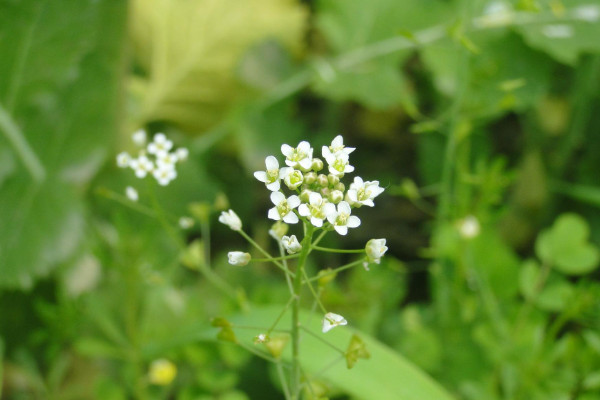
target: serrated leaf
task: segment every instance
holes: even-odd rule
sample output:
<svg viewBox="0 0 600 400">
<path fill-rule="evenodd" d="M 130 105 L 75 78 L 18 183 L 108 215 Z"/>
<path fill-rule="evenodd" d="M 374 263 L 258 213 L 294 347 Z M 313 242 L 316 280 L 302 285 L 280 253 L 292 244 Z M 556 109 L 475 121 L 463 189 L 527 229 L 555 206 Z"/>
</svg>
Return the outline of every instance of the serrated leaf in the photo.
<svg viewBox="0 0 600 400">
<path fill-rule="evenodd" d="M 538 236 L 535 247 L 537 256 L 542 260 L 550 264 L 557 270 L 563 273 L 571 275 L 580 275 L 588 273 L 597 268 L 600 261 L 600 253 L 595 245 L 588 242 L 589 228 L 586 221 L 581 217 L 575 214 L 561 214 L 550 229 L 543 232 Z"/>
</svg>

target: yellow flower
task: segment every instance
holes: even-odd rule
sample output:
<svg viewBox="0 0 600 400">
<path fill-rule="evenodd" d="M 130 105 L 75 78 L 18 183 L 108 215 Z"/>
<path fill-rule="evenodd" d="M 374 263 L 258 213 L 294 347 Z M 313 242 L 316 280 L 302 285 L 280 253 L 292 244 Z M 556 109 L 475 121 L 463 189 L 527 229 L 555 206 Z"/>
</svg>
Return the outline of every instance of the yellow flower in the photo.
<svg viewBox="0 0 600 400">
<path fill-rule="evenodd" d="M 177 367 L 171 361 L 164 359 L 159 359 L 151 362 L 149 373 L 148 372 L 149 379 L 152 384 L 164 386 L 169 385 L 173 381 L 177 374 Z"/>
</svg>

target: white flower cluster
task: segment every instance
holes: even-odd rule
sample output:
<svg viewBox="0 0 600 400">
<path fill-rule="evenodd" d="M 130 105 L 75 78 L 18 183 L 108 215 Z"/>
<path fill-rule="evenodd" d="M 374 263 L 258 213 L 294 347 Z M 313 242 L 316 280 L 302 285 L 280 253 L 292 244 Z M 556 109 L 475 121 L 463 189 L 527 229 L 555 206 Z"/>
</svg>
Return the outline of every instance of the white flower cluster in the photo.
<svg viewBox="0 0 600 400">
<path fill-rule="evenodd" d="M 140 149 L 136 158 L 132 157 L 129 153 L 123 152 L 117 155 L 117 165 L 122 168 L 132 168 L 138 178 L 144 178 L 151 173 L 160 185 L 165 186 L 175 179 L 177 175 L 175 165 L 179 162 L 185 161 L 188 157 L 188 150 L 185 148 L 179 148 L 172 152 L 173 142 L 169 140 L 163 133 L 157 133 L 151 142 L 147 143 L 147 133 L 143 130 L 138 130 L 132 136 L 133 141 Z"/>
<path fill-rule="evenodd" d="M 272 192 L 270 197 L 274 207 L 268 211 L 268 218 L 290 224 L 298 223 L 300 217 L 306 218 L 314 226 L 320 228 L 327 224 L 342 235 L 346 235 L 349 228 L 359 227 L 361 221 L 357 216 L 351 215 L 353 209 L 364 205 L 374 207 L 373 199 L 383 192 L 378 181 L 366 181 L 356 176 L 348 189 L 340 180 L 347 173 L 353 172 L 354 168 L 349 162 L 349 156 L 356 148 L 344 147 L 342 135 L 337 135 L 329 146 L 322 146 L 322 155 L 327 164 L 327 174 L 319 172 L 326 167 L 321 159 L 313 157 L 313 149 L 308 141 L 301 141 L 295 149 L 287 144 L 282 145 L 281 150 L 285 158 L 286 167 L 281 167 L 275 156 L 268 156 L 265 161 L 266 170 L 254 172 L 254 176 Z M 282 189 L 283 184 L 296 193 L 289 196 L 285 195 Z"/>
</svg>

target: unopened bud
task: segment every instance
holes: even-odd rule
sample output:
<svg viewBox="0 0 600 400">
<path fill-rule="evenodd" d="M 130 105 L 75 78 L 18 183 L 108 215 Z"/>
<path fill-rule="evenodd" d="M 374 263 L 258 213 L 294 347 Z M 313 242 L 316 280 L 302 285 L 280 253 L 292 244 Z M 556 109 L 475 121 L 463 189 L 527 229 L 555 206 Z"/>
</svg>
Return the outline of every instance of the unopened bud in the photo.
<svg viewBox="0 0 600 400">
<path fill-rule="evenodd" d="M 321 189 L 321 191 L 322 197 L 327 198 L 328 198 L 331 193 L 331 190 L 327 187 L 325 187 Z"/>
<path fill-rule="evenodd" d="M 334 186 L 334 189 L 339 190 L 339 191 L 344 192 L 345 190 L 345 185 L 341 182 L 340 182 Z"/>
<path fill-rule="evenodd" d="M 304 189 L 300 194 L 300 200 L 305 203 L 309 203 L 309 198 L 311 193 L 313 193 L 314 192 L 308 189 Z"/>
<path fill-rule="evenodd" d="M 344 195 L 341 191 L 337 190 L 333 190 L 328 197 L 328 198 L 332 203 L 337 204 L 343 200 L 344 199 Z"/>
<path fill-rule="evenodd" d="M 337 185 L 340 181 L 340 180 L 339 176 L 333 175 L 334 174 L 329 174 L 328 177 L 328 183 L 332 186 L 333 186 Z"/>
<path fill-rule="evenodd" d="M 314 158 L 312 164 L 312 170 L 317 172 L 323 169 L 324 168 L 324 164 L 322 160 L 318 158 Z"/>
<path fill-rule="evenodd" d="M 317 183 L 322 187 L 328 187 L 329 184 L 327 176 L 323 174 L 319 174 L 317 178 Z"/>
<path fill-rule="evenodd" d="M 308 173 L 304 175 L 304 183 L 309 185 L 314 183 L 317 179 L 317 174 L 314 172 L 308 172 Z"/>
</svg>

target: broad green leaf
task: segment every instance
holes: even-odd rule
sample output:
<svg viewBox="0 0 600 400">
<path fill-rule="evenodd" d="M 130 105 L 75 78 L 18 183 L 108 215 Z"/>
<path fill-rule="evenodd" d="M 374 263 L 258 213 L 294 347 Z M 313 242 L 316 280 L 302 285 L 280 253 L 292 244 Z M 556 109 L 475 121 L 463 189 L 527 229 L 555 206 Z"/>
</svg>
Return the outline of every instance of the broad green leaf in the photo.
<svg viewBox="0 0 600 400">
<path fill-rule="evenodd" d="M 535 304 L 540 308 L 547 311 L 556 312 L 564 310 L 572 300 L 575 294 L 575 290 L 572 285 L 567 280 L 559 279 L 554 282 L 550 282 L 543 289 L 535 300 Z"/>
<path fill-rule="evenodd" d="M 526 260 L 521 267 L 519 278 L 519 286 L 521 294 L 527 299 L 532 299 L 536 294 L 540 288 L 538 288 L 539 283 L 540 271 L 539 265 L 536 261 L 532 260 Z"/>
<path fill-rule="evenodd" d="M 600 3 L 590 0 L 569 0 L 563 2 L 563 6 L 556 13 L 558 17 L 555 22 L 520 25 L 515 29 L 523 36 L 529 45 L 545 52 L 560 62 L 571 65 L 575 65 L 579 56 L 585 52 L 600 53 L 600 43 L 598 39 L 600 35 Z M 551 1 L 546 0 L 542 13 L 549 14 Z M 549 18 L 540 14 L 540 22 Z"/>
<path fill-rule="evenodd" d="M 47 275 L 56 264 L 69 258 L 81 241 L 84 223 L 81 187 L 91 179 L 106 156 L 109 139 L 117 129 L 116 118 L 116 104 L 122 57 L 123 36 L 126 19 L 126 4 L 103 0 L 78 1 L 68 8 L 56 2 L 32 0 L 0 3 L 0 83 L 0 108 L 4 123 L 0 123 L 0 154 L 5 154 L 8 143 L 17 167 L 5 168 L 0 199 L 0 220 L 4 222 L 0 238 L 0 286 L 29 288 L 37 277 Z"/>
<path fill-rule="evenodd" d="M 137 0 L 132 3 L 132 17 L 131 32 L 135 55 L 143 75 L 134 77 L 132 81 L 132 93 L 138 102 L 134 124 L 141 125 L 154 121 L 166 121 L 176 125 L 189 133 L 200 133 L 220 120 L 236 102 L 249 97 L 250 93 L 236 80 L 236 69 L 240 60 L 249 48 L 268 39 L 276 40 L 292 52 L 299 53 L 304 32 L 306 9 L 294 0 L 227 0 L 215 1 L 193 0 Z M 250 77 L 246 75 L 244 81 L 262 82 L 264 86 L 264 76 Z"/>
<path fill-rule="evenodd" d="M 585 220 L 581 217 L 575 214 L 561 214 L 551 228 L 541 233 L 536 241 L 535 247 L 537 256 L 543 261 L 550 264 L 557 270 L 563 273 L 571 275 L 580 275 L 588 273 L 597 268 L 600 261 L 600 253 L 595 245 L 588 242 L 589 228 Z"/>
<path fill-rule="evenodd" d="M 358 54 L 370 45 L 384 40 L 396 38 L 406 40 L 406 34 L 401 36 L 400 32 L 412 32 L 429 27 L 445 20 L 448 8 L 444 2 L 438 0 L 412 1 L 378 0 L 367 2 L 359 0 L 320 0 L 318 4 L 317 24 L 324 35 L 334 55 L 352 52 Z M 319 77 L 315 85 L 318 92 L 335 100 L 353 100 L 375 109 L 383 109 L 393 107 L 403 103 L 410 110 L 414 109 L 414 94 L 402 74 L 401 67 L 413 50 L 398 51 L 341 69 L 324 61 L 316 62 L 315 67 Z"/>
<path fill-rule="evenodd" d="M 372 400 L 375 393 L 377 400 L 418 400 L 425 399 L 448 400 L 453 398 L 428 376 L 401 356 L 372 337 L 347 327 L 337 328 L 323 335 L 320 330 L 320 317 L 304 311 L 301 315 L 301 321 L 311 321 L 307 328 L 315 335 L 341 348 L 346 348 L 355 333 L 361 338 L 371 356 L 369 360 L 359 360 L 350 371 L 341 356 L 313 335 L 303 334 L 301 346 L 301 362 L 304 370 L 310 375 L 323 372 L 318 376 L 356 399 Z M 263 308 L 254 308 L 250 313 L 233 317 L 234 324 L 249 326 L 270 326 L 281 312 L 281 307 L 270 306 Z M 251 339 L 258 333 L 243 329 L 235 332 L 239 339 L 248 346 L 255 346 Z M 277 326 L 288 327 L 290 320 L 288 312 Z M 289 344 L 283 354 L 284 359 L 289 359 L 290 354 Z M 324 369 L 336 360 L 340 360 L 330 368 Z"/>
</svg>

